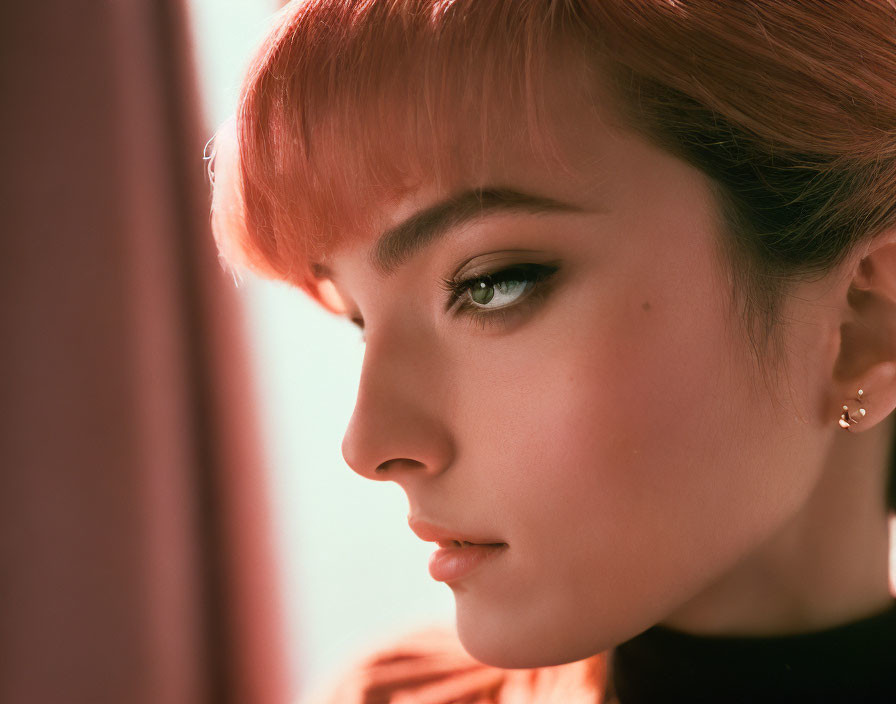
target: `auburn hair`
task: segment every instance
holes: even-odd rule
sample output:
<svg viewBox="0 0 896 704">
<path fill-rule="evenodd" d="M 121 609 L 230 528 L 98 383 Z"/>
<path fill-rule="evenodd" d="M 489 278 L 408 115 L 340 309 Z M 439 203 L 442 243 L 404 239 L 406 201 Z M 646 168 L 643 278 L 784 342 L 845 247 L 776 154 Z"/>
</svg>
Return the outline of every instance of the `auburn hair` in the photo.
<svg viewBox="0 0 896 704">
<path fill-rule="evenodd" d="M 539 0 L 303 0 L 286 4 L 254 59 L 243 86 L 237 116 L 214 139 L 213 227 L 224 262 L 294 284 L 331 309 L 315 262 L 372 227 L 377 207 L 425 181 L 448 185 L 478 171 L 498 138 L 520 140 L 546 159 L 554 154 L 546 122 L 545 86 L 563 69 L 610 85 L 615 108 L 626 126 L 705 173 L 716 196 L 733 286 L 730 293 L 759 358 L 777 338 L 779 304 L 792 284 L 832 270 L 860 243 L 896 225 L 896 0 Z M 479 125 L 479 142 L 462 141 L 458 126 Z M 896 508 L 896 482 L 891 475 L 889 503 Z"/>
</svg>

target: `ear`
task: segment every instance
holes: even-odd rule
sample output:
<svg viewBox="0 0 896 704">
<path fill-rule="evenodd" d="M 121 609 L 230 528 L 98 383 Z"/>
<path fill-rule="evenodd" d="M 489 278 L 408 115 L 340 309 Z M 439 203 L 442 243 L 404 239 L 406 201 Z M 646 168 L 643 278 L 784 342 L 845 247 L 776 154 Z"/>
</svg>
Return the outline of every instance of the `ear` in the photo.
<svg viewBox="0 0 896 704">
<path fill-rule="evenodd" d="M 857 255 L 849 259 L 849 281 L 840 329 L 840 342 L 839 353 L 834 366 L 832 392 L 837 398 L 832 399 L 833 417 L 838 419 L 844 412 L 843 405 L 847 406 L 848 432 L 862 432 L 875 426 L 886 418 L 896 407 L 896 228 L 873 238 Z"/>
</svg>

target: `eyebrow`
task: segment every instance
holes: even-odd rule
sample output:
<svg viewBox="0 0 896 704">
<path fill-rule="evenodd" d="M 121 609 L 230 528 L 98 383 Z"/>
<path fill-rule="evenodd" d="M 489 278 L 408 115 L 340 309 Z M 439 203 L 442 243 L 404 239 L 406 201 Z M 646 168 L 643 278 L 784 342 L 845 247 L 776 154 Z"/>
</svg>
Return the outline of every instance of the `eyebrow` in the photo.
<svg viewBox="0 0 896 704">
<path fill-rule="evenodd" d="M 560 212 L 584 212 L 579 206 L 540 195 L 522 192 L 511 188 L 500 187 L 470 188 L 415 213 L 399 224 L 385 231 L 370 250 L 369 260 L 374 269 L 383 277 L 388 277 L 410 258 L 451 231 L 467 223 L 496 213 L 521 212 L 534 214 Z M 316 264 L 316 270 L 323 274 L 328 273 L 328 267 Z"/>
</svg>

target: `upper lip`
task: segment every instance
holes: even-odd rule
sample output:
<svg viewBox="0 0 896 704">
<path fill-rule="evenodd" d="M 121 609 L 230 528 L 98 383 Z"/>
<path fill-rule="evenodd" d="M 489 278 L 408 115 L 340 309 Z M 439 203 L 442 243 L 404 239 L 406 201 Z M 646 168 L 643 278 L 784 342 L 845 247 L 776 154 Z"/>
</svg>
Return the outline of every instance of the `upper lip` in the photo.
<svg viewBox="0 0 896 704">
<path fill-rule="evenodd" d="M 462 541 L 480 544 L 496 544 L 504 542 L 494 538 L 473 535 L 458 530 L 442 527 L 414 517 L 408 517 L 408 523 L 412 531 L 421 539 L 428 542 L 436 542 L 442 547 L 447 547 L 453 541 Z"/>
</svg>

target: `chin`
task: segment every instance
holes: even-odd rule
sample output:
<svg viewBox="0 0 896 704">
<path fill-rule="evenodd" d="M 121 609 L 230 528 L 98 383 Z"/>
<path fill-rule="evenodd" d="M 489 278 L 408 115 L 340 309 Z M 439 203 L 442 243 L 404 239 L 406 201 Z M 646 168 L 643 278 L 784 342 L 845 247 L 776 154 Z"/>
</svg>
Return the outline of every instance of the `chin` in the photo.
<svg viewBox="0 0 896 704">
<path fill-rule="evenodd" d="M 556 666 L 585 659 L 614 646 L 614 642 L 596 642 L 594 638 L 584 637 L 578 639 L 566 629 L 549 624 L 538 625 L 527 623 L 525 618 L 513 618 L 509 624 L 494 612 L 484 617 L 473 609 L 465 610 L 458 606 L 456 621 L 457 634 L 461 644 L 468 654 L 482 664 L 505 669 L 520 669 Z"/>
<path fill-rule="evenodd" d="M 472 658 L 483 664 L 504 669 L 517 669 L 545 666 L 545 654 L 542 648 L 538 646 L 537 641 L 527 641 L 521 642 L 506 632 L 492 633 L 480 623 L 466 624 L 464 620 L 459 618 L 457 622 L 457 631 L 461 645 Z"/>
</svg>

